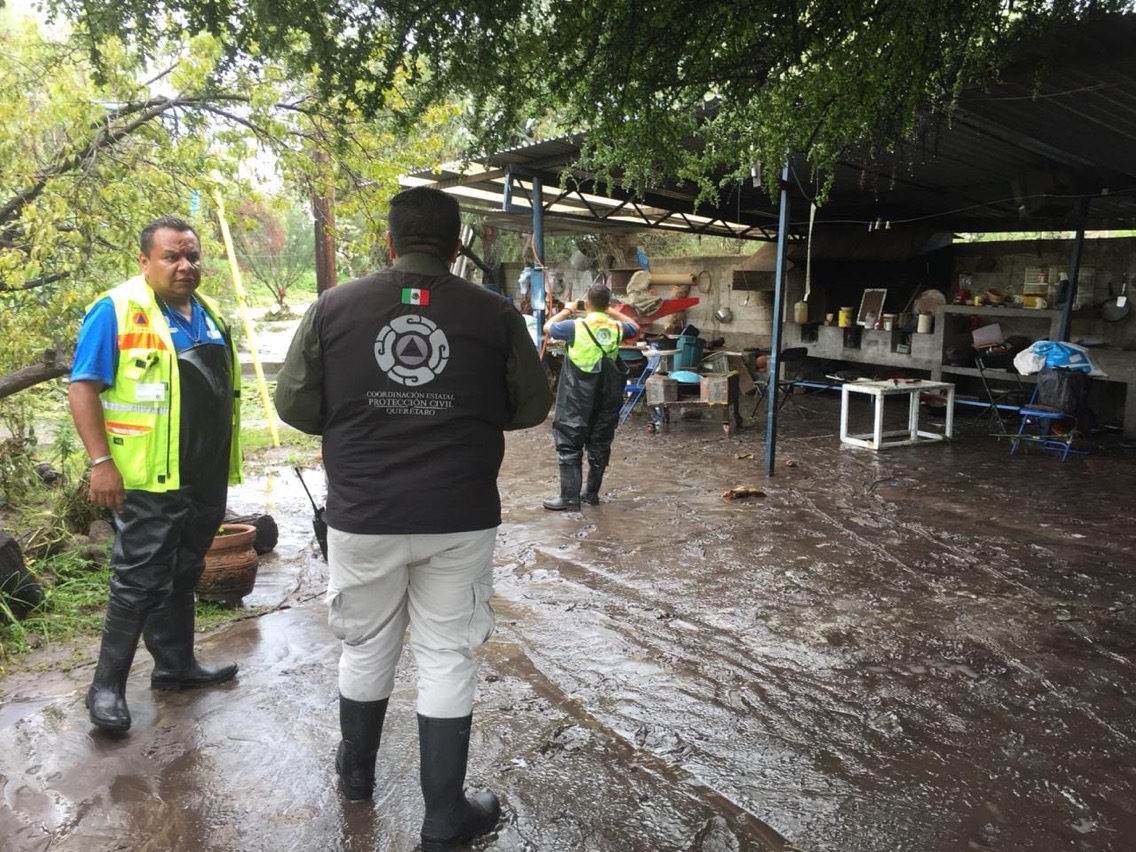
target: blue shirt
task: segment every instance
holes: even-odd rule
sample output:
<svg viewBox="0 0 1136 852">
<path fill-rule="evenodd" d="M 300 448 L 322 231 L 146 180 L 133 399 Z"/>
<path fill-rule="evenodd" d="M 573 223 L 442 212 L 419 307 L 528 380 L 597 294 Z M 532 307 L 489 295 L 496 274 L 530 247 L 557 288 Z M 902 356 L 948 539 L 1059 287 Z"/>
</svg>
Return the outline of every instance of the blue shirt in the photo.
<svg viewBox="0 0 1136 852">
<path fill-rule="evenodd" d="M 105 386 L 112 386 L 117 371 L 118 357 L 118 331 L 114 303 L 109 297 L 104 297 L 93 305 L 83 320 L 73 358 L 70 381 L 96 381 Z M 167 322 L 176 352 L 201 344 L 225 345 L 224 337 L 198 300 L 192 299 L 192 319 L 188 319 L 162 303 L 161 308 Z"/>
</svg>

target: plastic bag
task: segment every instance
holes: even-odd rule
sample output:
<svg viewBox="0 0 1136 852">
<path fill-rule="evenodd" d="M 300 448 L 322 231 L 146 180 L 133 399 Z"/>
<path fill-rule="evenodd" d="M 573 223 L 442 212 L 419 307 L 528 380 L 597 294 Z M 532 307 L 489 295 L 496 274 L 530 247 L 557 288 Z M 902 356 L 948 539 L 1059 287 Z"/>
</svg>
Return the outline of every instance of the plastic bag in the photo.
<svg viewBox="0 0 1136 852">
<path fill-rule="evenodd" d="M 1086 348 L 1072 343 L 1056 341 L 1041 340 L 1034 343 L 1014 357 L 1014 365 L 1021 374 L 1035 374 L 1044 369 L 1063 369 L 1084 372 L 1094 376 L 1105 376 L 1104 372 L 1095 364 Z"/>
<path fill-rule="evenodd" d="M 1090 382 L 1090 378 L 1085 371 L 1062 369 L 1043 369 L 1038 376 L 1037 402 L 1054 408 L 1070 416 L 1080 416 L 1086 409 Z"/>
</svg>

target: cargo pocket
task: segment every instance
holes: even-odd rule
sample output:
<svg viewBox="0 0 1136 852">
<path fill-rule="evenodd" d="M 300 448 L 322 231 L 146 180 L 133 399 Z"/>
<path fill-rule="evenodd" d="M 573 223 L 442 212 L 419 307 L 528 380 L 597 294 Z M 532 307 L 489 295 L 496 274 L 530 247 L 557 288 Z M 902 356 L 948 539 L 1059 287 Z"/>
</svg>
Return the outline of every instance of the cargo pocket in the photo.
<svg viewBox="0 0 1136 852">
<path fill-rule="evenodd" d="M 169 383 L 161 372 L 158 353 L 150 349 L 131 348 L 120 352 L 120 373 L 126 380 L 124 388 L 103 399 L 104 425 L 112 454 L 126 489 L 141 489 L 153 482 L 164 483 L 169 473 L 169 436 L 164 432 L 155 432 L 155 425 L 162 429 L 162 417 L 169 417 L 170 396 Z"/>
<path fill-rule="evenodd" d="M 493 592 L 493 586 L 491 579 L 485 582 L 476 581 L 472 584 L 473 602 L 473 609 L 470 617 L 468 638 L 471 648 L 475 649 L 481 645 L 493 635 L 495 627 L 495 614 L 490 602 Z"/>
<path fill-rule="evenodd" d="M 329 584 L 325 596 L 325 602 L 328 607 L 328 624 L 333 635 L 341 641 L 345 640 L 347 635 L 343 610 L 343 593 Z"/>
<path fill-rule="evenodd" d="M 126 489 L 138 489 L 143 487 L 155 476 L 154 472 L 166 470 L 166 460 L 158 455 L 160 441 L 151 437 L 152 430 L 150 426 L 129 422 L 112 410 L 103 413 L 108 444 Z"/>
</svg>

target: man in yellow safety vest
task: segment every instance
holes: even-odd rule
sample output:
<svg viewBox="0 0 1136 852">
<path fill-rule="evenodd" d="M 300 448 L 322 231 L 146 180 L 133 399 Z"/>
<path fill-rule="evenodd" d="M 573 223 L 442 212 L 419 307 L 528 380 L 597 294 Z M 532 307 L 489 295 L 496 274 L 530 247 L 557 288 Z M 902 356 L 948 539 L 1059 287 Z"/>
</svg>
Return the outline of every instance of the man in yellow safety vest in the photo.
<svg viewBox="0 0 1136 852">
<path fill-rule="evenodd" d="M 201 280 L 201 246 L 194 228 L 179 218 L 163 216 L 146 226 L 139 237 L 141 275 L 113 288 L 90 307 L 80 331 L 72 366 L 69 403 L 77 431 L 91 459 L 90 490 L 91 501 L 113 511 L 117 534 L 111 555 L 111 579 L 99 657 L 87 699 L 91 723 L 110 732 L 125 732 L 132 724 L 124 690 L 140 634 L 155 661 L 150 686 L 157 689 L 201 687 L 230 680 L 238 670 L 234 662 L 213 669 L 197 662 L 193 651 L 195 587 L 204 567 L 204 556 L 223 519 L 229 482 L 240 482 L 239 411 L 240 368 L 230 333 L 216 305 L 196 292 Z"/>
<path fill-rule="evenodd" d="M 590 505 L 599 504 L 598 493 L 609 458 L 626 384 L 626 373 L 618 359 L 621 340 L 635 336 L 639 330 L 637 323 L 611 305 L 611 291 L 605 286 L 597 283 L 587 291 L 586 299 L 574 307 L 587 311 L 583 318 L 571 320 L 574 310 L 567 307 L 550 317 L 543 330 L 553 338 L 565 341 L 568 345 L 559 380 L 555 415 L 552 430 L 559 463 L 560 495 L 542 502 L 543 508 L 554 511 L 578 510 L 582 501 Z M 588 460 L 588 483 L 581 494 L 582 456 L 586 452 Z"/>
</svg>

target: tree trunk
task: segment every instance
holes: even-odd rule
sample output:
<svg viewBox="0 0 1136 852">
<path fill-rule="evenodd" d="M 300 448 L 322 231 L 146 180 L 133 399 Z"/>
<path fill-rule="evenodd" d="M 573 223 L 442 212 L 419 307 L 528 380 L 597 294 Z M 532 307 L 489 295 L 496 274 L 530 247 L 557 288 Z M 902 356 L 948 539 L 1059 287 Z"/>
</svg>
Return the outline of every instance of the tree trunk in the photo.
<svg viewBox="0 0 1136 852">
<path fill-rule="evenodd" d="M 317 284 L 317 294 L 321 294 L 337 284 L 334 229 L 335 225 L 335 201 L 333 188 L 325 187 L 323 191 L 313 190 L 311 200 L 313 210 Z M 316 162 L 322 164 L 327 163 L 328 155 L 322 152 L 317 152 L 312 156 Z"/>
<path fill-rule="evenodd" d="M 42 361 L 37 364 L 22 368 L 5 376 L 0 376 L 0 400 L 25 389 L 65 375 L 70 371 L 70 364 L 68 360 L 59 361 L 55 349 L 45 350 Z"/>
</svg>

